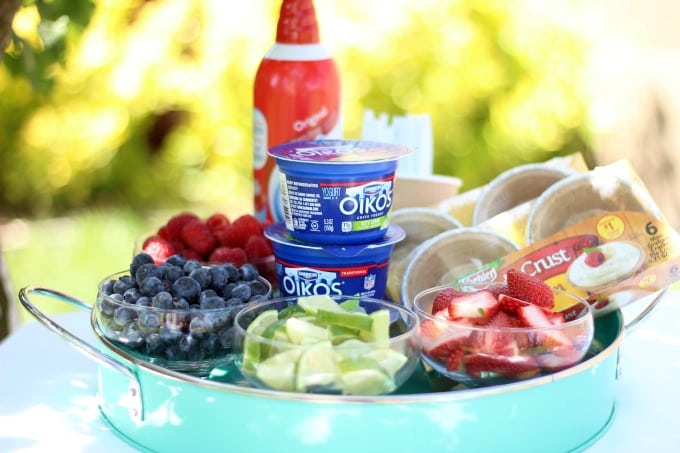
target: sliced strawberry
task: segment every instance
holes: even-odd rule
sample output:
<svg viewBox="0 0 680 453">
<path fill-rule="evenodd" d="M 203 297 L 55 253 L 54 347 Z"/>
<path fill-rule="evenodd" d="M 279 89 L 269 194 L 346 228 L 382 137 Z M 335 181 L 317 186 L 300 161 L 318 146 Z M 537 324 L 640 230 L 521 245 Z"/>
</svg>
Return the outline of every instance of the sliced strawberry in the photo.
<svg viewBox="0 0 680 453">
<path fill-rule="evenodd" d="M 473 293 L 465 293 L 451 300 L 448 307 L 450 318 L 454 319 L 458 318 L 483 319 L 487 320 L 497 313 L 499 309 L 498 301 L 491 291 L 481 290 Z"/>
<path fill-rule="evenodd" d="M 486 290 L 490 291 L 495 295 L 497 299 L 502 295 L 509 295 L 509 288 L 507 284 L 508 283 L 494 283 L 485 288 Z"/>
<path fill-rule="evenodd" d="M 446 333 L 433 342 L 423 347 L 423 352 L 438 362 L 445 363 L 450 355 L 455 353 L 462 352 L 467 344 L 469 333 L 462 331 L 457 331 L 454 333 L 447 331 Z"/>
<path fill-rule="evenodd" d="M 469 351 L 492 353 L 504 355 L 512 355 L 519 352 L 518 347 L 514 339 L 514 334 L 507 329 L 513 327 L 515 322 L 510 316 L 500 310 L 489 321 L 485 326 L 492 327 L 487 330 L 475 330 L 470 334 L 469 347 Z"/>
<path fill-rule="evenodd" d="M 510 356 L 504 356 L 488 354 L 471 354 L 464 357 L 465 368 L 469 376 L 476 378 L 492 377 L 486 373 L 504 377 L 510 377 L 520 379 L 524 379 L 535 376 L 541 371 L 536 361 L 533 357 L 520 355 Z"/>
<path fill-rule="evenodd" d="M 441 322 L 437 322 L 433 320 L 429 319 L 423 319 L 420 323 L 419 327 L 422 340 L 423 344 L 434 342 L 438 338 L 439 338 L 446 329 L 445 323 Z"/>
<path fill-rule="evenodd" d="M 552 327 L 553 325 L 546 312 L 538 306 L 527 304 L 527 305 L 520 307 L 517 312 L 518 317 L 524 327 L 545 328 Z"/>
<path fill-rule="evenodd" d="M 432 309 L 432 314 L 448 307 L 451 300 L 463 294 L 462 292 L 458 291 L 450 287 L 448 287 L 443 289 L 438 293 L 433 302 Z"/>
<path fill-rule="evenodd" d="M 504 294 L 501 294 L 498 299 L 499 303 L 499 309 L 503 312 L 509 315 L 517 316 L 519 309 L 522 307 L 529 305 L 529 302 Z"/>
<path fill-rule="evenodd" d="M 567 368 L 576 364 L 582 359 L 582 354 L 574 348 L 570 348 L 568 349 L 561 350 L 559 354 L 555 353 L 546 353 L 535 356 L 537 362 L 541 368 L 551 371 L 556 371 Z"/>
<path fill-rule="evenodd" d="M 548 316 L 551 321 L 553 325 L 557 325 L 564 324 L 565 322 L 565 317 L 563 313 L 559 312 L 551 312 Z"/>
<path fill-rule="evenodd" d="M 536 305 L 550 309 L 554 308 L 554 295 L 552 289 L 544 282 L 540 279 L 523 272 L 511 269 L 507 272 L 506 277 L 509 291 L 509 295 Z"/>
<path fill-rule="evenodd" d="M 457 349 L 451 352 L 451 353 L 446 359 L 445 365 L 447 370 L 451 372 L 456 372 L 462 370 L 463 364 L 464 351 L 461 347 L 461 349 Z"/>
<path fill-rule="evenodd" d="M 572 344 L 569 338 L 561 331 L 553 329 L 554 325 L 546 311 L 534 305 L 529 305 L 519 310 L 518 316 L 524 326 L 545 329 L 537 333 L 536 342 L 547 349 L 559 354 L 564 351 L 572 348 Z"/>
</svg>

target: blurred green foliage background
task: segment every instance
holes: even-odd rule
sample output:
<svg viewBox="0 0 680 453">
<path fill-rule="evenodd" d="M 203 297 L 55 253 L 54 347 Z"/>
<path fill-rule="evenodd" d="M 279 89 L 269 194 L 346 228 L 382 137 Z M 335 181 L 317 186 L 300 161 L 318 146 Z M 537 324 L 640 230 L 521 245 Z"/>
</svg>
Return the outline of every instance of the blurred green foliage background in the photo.
<svg viewBox="0 0 680 453">
<path fill-rule="evenodd" d="M 25 1 L 13 21 L 14 34 L 0 67 L 0 219 L 5 225 L 4 246 L 14 284 L 42 283 L 89 296 L 95 293 L 94 282 L 126 265 L 136 236 L 179 208 L 205 213 L 215 209 L 234 215 L 251 211 L 252 87 L 257 64 L 273 42 L 280 0 L 35 0 Z M 360 138 L 364 109 L 396 115 L 428 113 L 432 117 L 435 153 L 434 173 L 461 177 L 464 190 L 480 186 L 507 168 L 579 151 L 590 159 L 589 95 L 582 82 L 589 44 L 580 1 L 490 0 L 316 0 L 322 40 L 336 58 L 342 77 L 345 138 Z M 67 221 L 43 220 L 58 217 Z"/>
<path fill-rule="evenodd" d="M 4 216 L 44 216 L 67 213 L 84 205 L 123 204 L 139 209 L 198 203 L 218 203 L 246 196 L 251 189 L 251 151 L 252 83 L 257 64 L 273 41 L 280 0 L 227 1 L 183 0 L 141 1 L 44 0 L 25 3 L 15 18 L 15 37 L 7 51 L 0 72 L 0 157 L 4 166 L 0 176 L 0 197 Z M 575 2 L 558 1 L 542 8 L 539 2 L 483 0 L 435 1 L 316 1 L 322 37 L 342 68 L 345 137 L 359 138 L 364 108 L 389 114 L 426 113 L 432 116 L 435 148 L 435 172 L 462 177 L 466 188 L 476 187 L 512 166 L 588 149 L 587 100 L 578 81 L 588 45 L 573 19 Z"/>
</svg>

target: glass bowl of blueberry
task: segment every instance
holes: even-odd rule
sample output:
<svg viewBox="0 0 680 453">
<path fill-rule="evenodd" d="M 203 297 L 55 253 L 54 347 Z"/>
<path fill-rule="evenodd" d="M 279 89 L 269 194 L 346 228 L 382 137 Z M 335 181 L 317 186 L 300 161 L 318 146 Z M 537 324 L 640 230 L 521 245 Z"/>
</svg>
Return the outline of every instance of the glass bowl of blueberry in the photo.
<svg viewBox="0 0 680 453">
<path fill-rule="evenodd" d="M 232 359 L 233 322 L 237 312 L 249 304 L 271 298 L 272 288 L 268 280 L 262 277 L 254 265 L 246 264 L 238 267 L 231 263 L 205 265 L 179 255 L 171 256 L 161 264 L 156 264 L 151 256 L 143 252 L 135 255 L 129 269 L 109 276 L 100 283 L 94 310 L 94 315 L 99 333 L 118 347 L 135 356 L 171 370 L 203 377 L 208 375 L 213 368 L 229 363 Z"/>
</svg>

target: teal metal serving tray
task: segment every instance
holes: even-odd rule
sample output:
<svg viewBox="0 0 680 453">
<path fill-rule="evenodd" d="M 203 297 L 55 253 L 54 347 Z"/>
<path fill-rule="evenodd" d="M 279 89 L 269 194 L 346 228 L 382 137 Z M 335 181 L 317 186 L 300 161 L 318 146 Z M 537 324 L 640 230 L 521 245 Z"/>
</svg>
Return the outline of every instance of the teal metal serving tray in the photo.
<svg viewBox="0 0 680 453">
<path fill-rule="evenodd" d="M 138 449 L 149 451 L 322 451 L 326 452 L 397 451 L 536 451 L 580 451 L 599 438 L 611 423 L 615 408 L 615 383 L 618 371 L 619 349 L 626 329 L 647 315 L 664 293 L 658 295 L 634 321 L 625 325 L 622 313 L 617 310 L 595 320 L 595 342 L 588 357 L 577 366 L 552 374 L 515 383 L 475 389 L 467 389 L 421 366 L 397 393 L 382 396 L 316 395 L 272 391 L 249 387 L 233 366 L 219 369 L 209 378 L 201 378 L 168 370 L 141 360 L 110 343 L 98 331 L 93 316 L 92 325 L 100 343 L 92 345 L 73 335 L 48 318 L 30 302 L 28 295 L 34 293 L 53 297 L 88 310 L 89 304 L 48 288 L 28 287 L 19 292 L 20 301 L 43 324 L 100 364 L 98 398 L 101 415 L 115 433 Z"/>
</svg>

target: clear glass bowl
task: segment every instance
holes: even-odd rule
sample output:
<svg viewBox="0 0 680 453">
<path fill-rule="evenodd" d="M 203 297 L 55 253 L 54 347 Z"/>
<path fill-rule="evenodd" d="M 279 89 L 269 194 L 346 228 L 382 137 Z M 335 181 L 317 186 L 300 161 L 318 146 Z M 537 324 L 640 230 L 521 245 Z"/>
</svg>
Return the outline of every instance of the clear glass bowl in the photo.
<svg viewBox="0 0 680 453">
<path fill-rule="evenodd" d="M 433 303 L 438 293 L 452 286 L 442 285 L 421 292 L 415 297 L 413 308 L 419 319 L 422 341 L 422 360 L 439 373 L 468 387 L 479 387 L 514 382 L 559 371 L 579 363 L 587 354 L 594 336 L 594 322 L 590 304 L 578 296 L 555 289 L 555 307 L 559 307 L 565 322 L 547 327 L 498 327 L 455 321 L 431 314 Z M 453 286 L 456 291 L 475 292 L 489 286 L 466 286 Z"/>
<path fill-rule="evenodd" d="M 173 308 L 161 308 L 128 302 L 124 296 L 111 293 L 111 284 L 130 278 L 129 270 L 108 276 L 99 284 L 97 297 L 93 310 L 97 326 L 101 334 L 116 346 L 137 357 L 157 365 L 176 371 L 199 376 L 207 376 L 214 367 L 226 364 L 233 360 L 232 352 L 233 322 L 237 312 L 246 306 L 271 297 L 272 289 L 268 280 L 259 275 L 255 280 L 232 282 L 246 284 L 251 290 L 246 302 L 238 303 L 235 299 L 230 302 L 224 297 L 225 306 L 218 308 L 201 308 L 197 302 L 177 308 L 177 298 L 173 298 Z M 207 269 L 214 266 L 202 266 Z"/>
<path fill-rule="evenodd" d="M 414 372 L 420 356 L 420 340 L 417 318 L 413 312 L 400 305 L 384 300 L 346 296 L 334 296 L 326 300 L 333 305 L 313 313 L 301 307 L 298 297 L 282 297 L 248 306 L 237 314 L 234 324 L 234 351 L 237 355 L 236 360 L 243 375 L 253 386 L 282 391 L 331 394 L 376 395 L 391 393 L 402 385 Z M 350 309 L 336 312 L 338 305 Z"/>
</svg>

